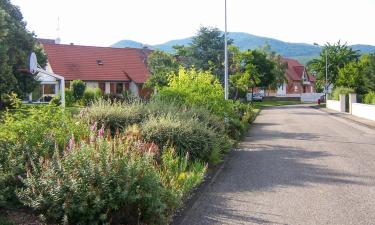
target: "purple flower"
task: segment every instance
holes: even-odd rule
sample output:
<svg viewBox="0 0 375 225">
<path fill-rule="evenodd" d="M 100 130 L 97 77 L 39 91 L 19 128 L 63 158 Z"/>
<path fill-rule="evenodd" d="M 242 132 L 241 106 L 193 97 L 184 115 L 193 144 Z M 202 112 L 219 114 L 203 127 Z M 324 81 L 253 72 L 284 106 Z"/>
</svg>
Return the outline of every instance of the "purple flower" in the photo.
<svg viewBox="0 0 375 225">
<path fill-rule="evenodd" d="M 105 137 L 104 136 L 104 125 L 102 125 L 102 126 L 98 132 L 98 136 L 101 138 Z"/>
</svg>

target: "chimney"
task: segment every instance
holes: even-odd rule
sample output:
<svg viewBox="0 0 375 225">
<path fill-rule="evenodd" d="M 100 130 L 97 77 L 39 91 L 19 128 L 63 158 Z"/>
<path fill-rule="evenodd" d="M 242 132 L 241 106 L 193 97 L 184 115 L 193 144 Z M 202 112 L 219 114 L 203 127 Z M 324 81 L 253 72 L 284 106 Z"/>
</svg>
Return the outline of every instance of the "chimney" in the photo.
<svg viewBox="0 0 375 225">
<path fill-rule="evenodd" d="M 70 43 L 70 45 L 74 45 L 74 43 Z"/>
</svg>

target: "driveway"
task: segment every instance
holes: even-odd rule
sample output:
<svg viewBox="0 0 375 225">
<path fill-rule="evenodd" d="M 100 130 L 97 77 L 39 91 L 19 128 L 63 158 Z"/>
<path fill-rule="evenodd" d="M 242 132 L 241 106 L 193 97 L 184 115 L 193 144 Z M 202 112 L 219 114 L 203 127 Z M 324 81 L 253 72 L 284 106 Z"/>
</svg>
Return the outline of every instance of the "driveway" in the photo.
<svg viewBox="0 0 375 225">
<path fill-rule="evenodd" d="M 185 213 L 181 223 L 185 225 L 202 224 L 293 224 L 297 225 L 308 224 L 332 224 L 343 225 L 350 224 L 357 225 L 366 224 L 371 225 L 375 224 L 375 130 L 333 116 L 305 105 L 298 105 L 263 109 L 261 113 L 256 120 L 248 136 L 225 164 L 221 172 L 212 183 L 205 187 L 200 196 L 189 210 Z"/>
</svg>

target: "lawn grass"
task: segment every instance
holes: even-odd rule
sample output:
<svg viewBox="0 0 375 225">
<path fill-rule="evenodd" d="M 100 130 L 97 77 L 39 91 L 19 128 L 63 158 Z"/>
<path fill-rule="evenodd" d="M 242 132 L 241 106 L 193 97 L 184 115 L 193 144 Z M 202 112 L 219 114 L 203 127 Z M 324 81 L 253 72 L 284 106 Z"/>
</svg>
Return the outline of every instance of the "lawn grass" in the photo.
<svg viewBox="0 0 375 225">
<path fill-rule="evenodd" d="M 254 102 L 253 104 L 255 109 L 260 109 L 266 107 L 277 106 L 294 105 L 298 104 L 302 104 L 301 101 L 263 101 L 261 102 Z"/>
</svg>

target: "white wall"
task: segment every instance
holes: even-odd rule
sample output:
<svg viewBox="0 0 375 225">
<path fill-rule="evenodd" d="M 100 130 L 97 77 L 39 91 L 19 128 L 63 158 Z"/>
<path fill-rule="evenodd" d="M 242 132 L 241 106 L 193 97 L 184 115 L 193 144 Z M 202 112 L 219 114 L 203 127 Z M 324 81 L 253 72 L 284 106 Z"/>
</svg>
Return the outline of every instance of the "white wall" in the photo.
<svg viewBox="0 0 375 225">
<path fill-rule="evenodd" d="M 362 104 L 358 103 L 352 103 L 351 106 L 352 106 L 351 111 L 352 109 L 352 115 L 363 118 L 375 121 L 375 105 Z"/>
<path fill-rule="evenodd" d="M 319 98 L 320 99 L 323 96 L 325 95 L 322 93 L 302 93 L 301 96 L 301 101 L 304 102 L 317 102 Z"/>
<path fill-rule="evenodd" d="M 105 94 L 109 94 L 110 92 L 110 82 L 105 82 Z"/>
<path fill-rule="evenodd" d="M 340 101 L 332 100 L 327 100 L 326 108 L 327 107 L 329 109 L 334 110 L 336 111 L 341 112 L 341 106 Z"/>
<path fill-rule="evenodd" d="M 277 92 L 277 96 L 285 96 L 286 94 L 286 83 L 285 84 L 284 82 L 282 86 L 278 87 Z"/>
<path fill-rule="evenodd" d="M 129 89 L 132 94 L 137 97 L 139 97 L 139 92 L 137 84 L 132 81 L 131 83 L 130 81 Z"/>
<path fill-rule="evenodd" d="M 89 89 L 95 89 L 99 87 L 98 84 L 98 82 L 84 82 L 86 83 L 86 87 Z"/>
</svg>

